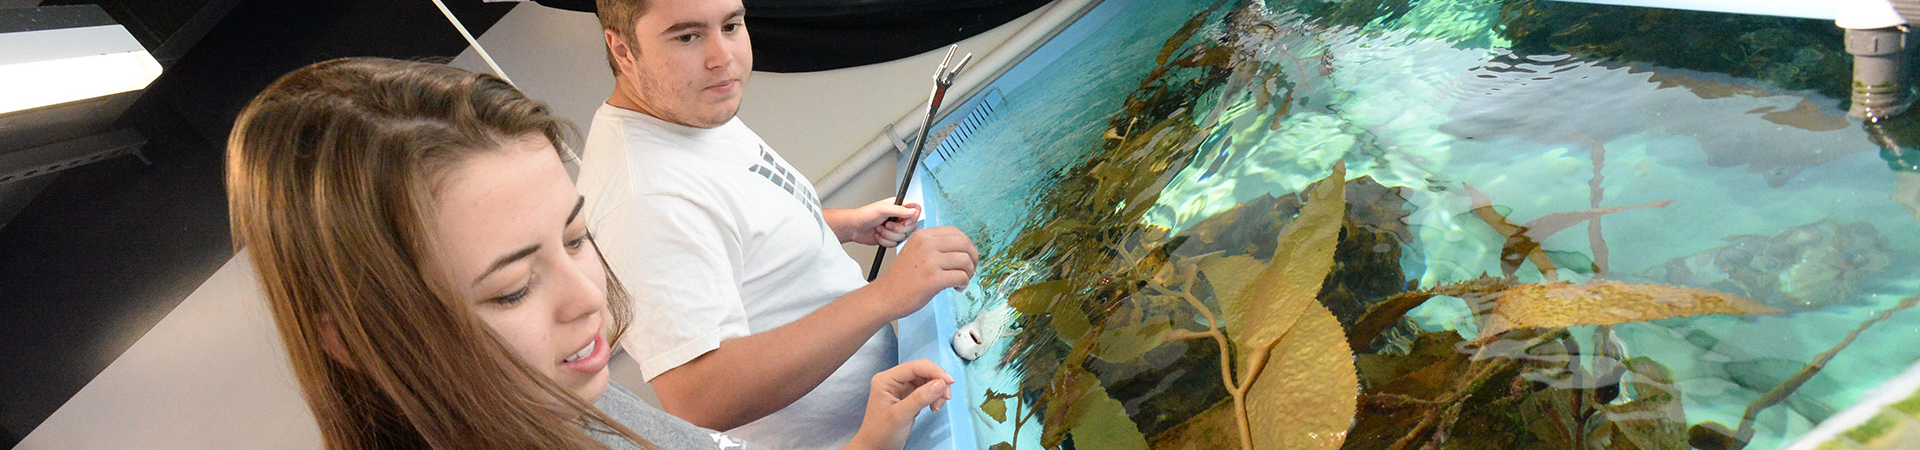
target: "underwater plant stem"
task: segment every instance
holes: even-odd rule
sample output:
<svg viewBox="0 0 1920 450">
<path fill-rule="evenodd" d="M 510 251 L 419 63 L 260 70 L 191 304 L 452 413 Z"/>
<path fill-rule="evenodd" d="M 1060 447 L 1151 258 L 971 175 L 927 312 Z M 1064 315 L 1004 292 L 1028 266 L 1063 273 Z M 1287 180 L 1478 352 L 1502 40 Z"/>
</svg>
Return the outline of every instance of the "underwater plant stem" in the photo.
<svg viewBox="0 0 1920 450">
<path fill-rule="evenodd" d="M 1578 343 L 1570 333 L 1563 333 L 1559 340 L 1567 355 L 1566 368 L 1572 386 L 1580 387 L 1572 397 L 1571 415 L 1574 420 L 1571 424 L 1570 437 L 1576 448 L 1588 448 L 1588 424 L 1595 411 L 1593 391 L 1587 388 L 1588 378 L 1587 368 L 1583 366 Z"/>
<path fill-rule="evenodd" d="M 1433 402 L 1436 406 L 1445 405 L 1441 408 L 1428 408 L 1422 416 L 1421 420 L 1410 429 L 1408 434 L 1390 446 L 1388 450 L 1400 450 L 1408 448 L 1424 440 L 1428 433 L 1428 428 L 1434 428 L 1442 418 L 1444 410 L 1450 410 L 1482 385 L 1500 365 L 1484 365 L 1468 369 L 1471 375 L 1462 379 L 1453 390 Z M 1444 432 L 1444 428 L 1436 431 Z"/>
<path fill-rule="evenodd" d="M 1590 180 L 1590 207 L 1598 210 L 1604 195 L 1604 189 L 1602 185 L 1604 178 L 1602 171 L 1604 165 L 1606 148 L 1597 141 L 1576 130 L 1571 131 L 1578 138 L 1589 143 L 1591 147 L 1592 169 L 1593 174 Z M 1594 216 L 1588 224 L 1590 251 L 1593 256 L 1594 279 L 1605 279 L 1608 273 L 1610 256 L 1602 232 L 1601 216 Z"/>
<path fill-rule="evenodd" d="M 1307 64 L 1300 58 L 1286 51 L 1279 51 L 1278 54 L 1284 57 L 1292 62 L 1295 69 L 1299 71 L 1301 76 L 1298 88 L 1292 90 L 1296 91 L 1313 89 L 1309 79 L 1310 76 L 1306 68 Z"/>
<path fill-rule="evenodd" d="M 1415 424 L 1406 436 L 1404 436 L 1388 447 L 1388 450 L 1402 450 L 1420 441 L 1423 434 L 1432 421 L 1437 415 L 1435 410 L 1427 410 L 1423 415 L 1421 421 Z"/>
<path fill-rule="evenodd" d="M 1230 373 L 1224 372 L 1228 367 L 1230 358 L 1226 352 L 1226 341 L 1222 338 L 1216 338 L 1223 352 L 1221 357 L 1223 372 L 1222 376 L 1223 382 L 1228 384 L 1230 393 L 1234 404 L 1235 416 L 1240 434 L 1243 450 L 1253 450 L 1250 422 L 1245 405 L 1246 389 L 1242 386 L 1233 384 Z"/>
<path fill-rule="evenodd" d="M 1232 399 L 1243 450 L 1252 450 L 1251 426 L 1245 406 L 1246 388 L 1251 382 L 1244 385 L 1234 382 L 1231 364 L 1231 351 L 1227 338 L 1218 326 L 1219 322 L 1209 309 L 1194 296 L 1182 291 L 1172 292 L 1161 290 L 1166 294 L 1183 299 L 1197 310 L 1200 315 L 1207 320 L 1208 330 L 1204 332 L 1195 332 L 1188 330 L 1174 330 L 1168 334 L 1168 340 L 1184 340 L 1198 338 L 1203 336 L 1212 338 L 1219 348 L 1222 384 L 1229 392 Z M 1257 370 L 1261 363 L 1255 362 L 1251 365 Z M 1266 352 L 1261 352 L 1262 361 Z"/>
<path fill-rule="evenodd" d="M 1755 433 L 1754 424 L 1758 414 L 1765 409 L 1782 402 L 1819 372 L 1835 355 L 1855 341 L 1857 337 L 1873 325 L 1889 318 L 1894 313 L 1911 308 L 1920 303 L 1920 296 L 1905 298 L 1895 306 L 1887 309 L 1862 324 L 1831 349 L 1817 356 L 1799 372 L 1770 391 L 1746 408 L 1735 436 L 1742 445 L 1750 441 Z"/>
<path fill-rule="evenodd" d="M 1387 450 L 1404 450 L 1422 442 L 1429 434 L 1429 428 L 1440 427 L 1435 432 L 1443 433 L 1453 423 L 1450 419 L 1442 423 L 1444 412 L 1454 410 L 1495 375 L 1516 364 L 1520 361 L 1500 355 L 1489 355 L 1490 347 L 1482 345 L 1470 359 L 1471 363 L 1467 369 L 1467 376 L 1461 377 L 1452 390 L 1430 402 L 1421 402 L 1442 408 L 1422 406 L 1425 410 L 1421 420 L 1408 430 L 1407 434 L 1390 446 Z M 1566 335 L 1564 329 L 1529 339 L 1517 347 L 1521 352 Z"/>
<path fill-rule="evenodd" d="M 1239 386 L 1243 395 L 1248 391 L 1257 379 L 1264 368 L 1265 363 L 1269 357 L 1273 348 L 1277 347 L 1280 342 L 1284 341 L 1287 336 L 1293 330 L 1290 328 L 1277 339 L 1263 347 L 1255 349 L 1248 359 L 1247 370 Z"/>
<path fill-rule="evenodd" d="M 1019 442 L 1018 438 L 1021 426 L 1037 412 L 1037 409 L 1028 412 L 1025 417 L 1020 417 L 1021 395 L 1014 395 L 1014 409 L 1015 413 L 1014 430 L 1011 440 L 1012 447 L 1017 448 Z"/>
<path fill-rule="evenodd" d="M 1250 421 L 1245 404 L 1245 399 L 1253 384 L 1262 370 L 1271 350 L 1291 332 L 1291 327 L 1287 332 L 1264 347 L 1255 349 L 1248 359 L 1247 371 L 1239 383 L 1235 384 L 1226 371 L 1230 369 L 1228 363 L 1227 344 L 1224 335 L 1215 334 L 1216 340 L 1221 347 L 1222 357 L 1223 382 L 1226 382 L 1235 404 L 1236 418 L 1240 428 L 1244 450 L 1253 450 Z"/>
</svg>

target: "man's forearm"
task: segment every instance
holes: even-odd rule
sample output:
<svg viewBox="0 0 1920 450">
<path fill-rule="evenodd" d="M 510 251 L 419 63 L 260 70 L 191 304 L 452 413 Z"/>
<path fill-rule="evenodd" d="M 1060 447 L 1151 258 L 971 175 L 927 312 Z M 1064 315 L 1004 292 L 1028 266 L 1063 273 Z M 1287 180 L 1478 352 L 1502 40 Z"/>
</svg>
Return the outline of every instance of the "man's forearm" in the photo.
<svg viewBox="0 0 1920 450">
<path fill-rule="evenodd" d="M 792 323 L 765 332 L 723 341 L 718 348 L 654 378 L 652 384 L 666 411 L 700 426 L 724 431 L 746 424 L 780 410 L 810 392 L 842 365 L 890 319 L 879 307 L 879 293 L 870 286 L 858 289 Z"/>
</svg>

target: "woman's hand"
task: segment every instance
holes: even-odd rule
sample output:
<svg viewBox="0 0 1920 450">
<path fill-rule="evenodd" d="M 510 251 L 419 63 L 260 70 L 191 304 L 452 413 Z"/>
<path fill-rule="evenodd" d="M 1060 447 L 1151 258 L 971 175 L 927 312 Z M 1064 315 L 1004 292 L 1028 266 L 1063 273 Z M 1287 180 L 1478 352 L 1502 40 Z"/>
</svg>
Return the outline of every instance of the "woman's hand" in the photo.
<svg viewBox="0 0 1920 450">
<path fill-rule="evenodd" d="M 904 447 L 918 413 L 927 408 L 937 411 L 951 398 L 950 386 L 954 381 L 944 370 L 929 360 L 922 359 L 905 363 L 882 372 L 873 377 L 867 409 L 861 428 L 846 448 L 850 450 L 898 450 Z"/>
</svg>

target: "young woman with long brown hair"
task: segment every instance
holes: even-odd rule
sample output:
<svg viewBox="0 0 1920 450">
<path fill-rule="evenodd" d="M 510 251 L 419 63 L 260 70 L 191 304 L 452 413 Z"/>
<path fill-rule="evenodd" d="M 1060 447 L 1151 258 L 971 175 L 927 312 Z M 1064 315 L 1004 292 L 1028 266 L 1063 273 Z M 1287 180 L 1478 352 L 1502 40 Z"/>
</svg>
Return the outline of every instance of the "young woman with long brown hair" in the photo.
<svg viewBox="0 0 1920 450">
<path fill-rule="evenodd" d="M 237 120 L 228 148 L 227 175 L 232 232 L 260 275 L 295 373 L 330 449 L 392 448 L 742 448 L 739 442 L 652 409 L 608 381 L 606 364 L 631 316 L 624 292 L 609 274 L 580 216 L 581 198 L 568 178 L 557 149 L 567 125 L 499 78 L 435 64 L 370 58 L 349 58 L 316 63 L 280 78 L 250 103 Z M 875 376 L 863 427 L 849 448 L 899 449 L 919 410 L 944 404 L 951 379 L 932 363 L 917 360 Z"/>
</svg>

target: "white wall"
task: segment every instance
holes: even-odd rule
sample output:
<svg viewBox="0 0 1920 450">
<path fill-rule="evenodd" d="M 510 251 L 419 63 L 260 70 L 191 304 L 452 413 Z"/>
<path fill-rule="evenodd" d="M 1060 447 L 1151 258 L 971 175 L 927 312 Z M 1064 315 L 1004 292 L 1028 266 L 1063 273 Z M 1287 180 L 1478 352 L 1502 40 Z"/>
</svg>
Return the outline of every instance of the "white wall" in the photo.
<svg viewBox="0 0 1920 450">
<path fill-rule="evenodd" d="M 15 450 L 123 449 L 319 448 L 319 431 L 300 394 L 266 306 L 263 293 L 247 257 L 233 258 L 51 416 L 24 438 Z"/>
</svg>

